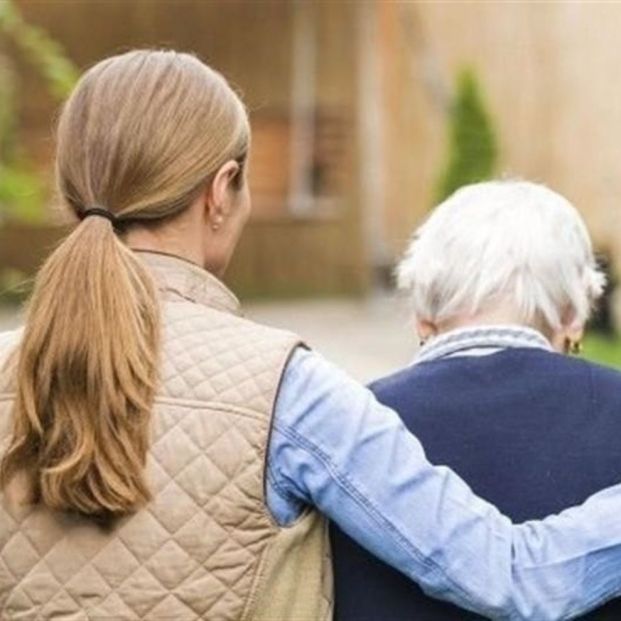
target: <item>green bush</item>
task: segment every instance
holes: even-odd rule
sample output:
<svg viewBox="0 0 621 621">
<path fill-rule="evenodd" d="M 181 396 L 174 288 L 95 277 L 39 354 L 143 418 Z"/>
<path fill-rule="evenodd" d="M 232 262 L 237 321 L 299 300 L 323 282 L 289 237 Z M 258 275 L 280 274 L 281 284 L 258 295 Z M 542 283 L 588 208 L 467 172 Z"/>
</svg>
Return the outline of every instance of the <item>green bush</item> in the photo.
<svg viewBox="0 0 621 621">
<path fill-rule="evenodd" d="M 26 163 L 19 163 L 13 162 L 8 165 L 0 163 L 0 215 L 8 220 L 19 221 L 26 223 L 37 223 L 43 219 L 43 208 L 45 197 L 45 188 L 40 176 Z"/>
<path fill-rule="evenodd" d="M 437 185 L 436 202 L 441 202 L 461 186 L 489 179 L 494 175 L 496 169 L 498 153 L 497 141 L 494 128 L 475 75 L 471 69 L 463 69 L 458 76 L 456 95 L 450 111 L 450 123 L 449 150 L 446 164 Z"/>
<path fill-rule="evenodd" d="M 26 22 L 22 17 L 13 0 L 0 0 L 0 32 L 12 40 L 15 45 L 46 80 L 50 91 L 57 99 L 62 100 L 69 94 L 78 78 L 78 71 L 74 64 L 65 54 L 61 45 L 53 39 L 42 29 Z"/>
<path fill-rule="evenodd" d="M 46 186 L 41 175 L 30 162 L 26 154 L 16 147 L 16 126 L 19 83 L 11 62 L 7 56 L 0 52 L 0 220 L 17 220 L 30 223 L 41 221 L 44 217 Z M 0 35 L 11 41 L 15 49 L 23 54 L 45 80 L 51 95 L 60 100 L 67 96 L 77 79 L 78 73 L 76 67 L 65 55 L 60 45 L 43 30 L 26 22 L 12 0 L 0 0 Z"/>
</svg>

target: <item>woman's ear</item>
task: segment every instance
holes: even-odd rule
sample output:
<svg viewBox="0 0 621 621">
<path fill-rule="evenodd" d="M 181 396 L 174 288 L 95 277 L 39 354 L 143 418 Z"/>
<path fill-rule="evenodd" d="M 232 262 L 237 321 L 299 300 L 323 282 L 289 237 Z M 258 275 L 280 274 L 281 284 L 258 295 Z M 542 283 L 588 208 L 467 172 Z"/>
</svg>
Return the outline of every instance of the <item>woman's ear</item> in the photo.
<svg viewBox="0 0 621 621">
<path fill-rule="evenodd" d="M 221 166 L 214 177 L 206 197 L 207 214 L 212 228 L 218 228 L 229 213 L 231 201 L 231 191 L 235 182 L 235 179 L 240 172 L 240 164 L 234 160 L 230 160 Z"/>
</svg>

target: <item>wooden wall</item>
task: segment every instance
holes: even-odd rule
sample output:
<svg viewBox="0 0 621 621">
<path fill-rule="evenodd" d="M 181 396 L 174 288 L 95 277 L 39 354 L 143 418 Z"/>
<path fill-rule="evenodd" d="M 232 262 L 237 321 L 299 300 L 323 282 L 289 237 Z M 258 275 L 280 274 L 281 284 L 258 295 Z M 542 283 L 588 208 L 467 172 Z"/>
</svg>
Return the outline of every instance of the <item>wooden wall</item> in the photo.
<svg viewBox="0 0 621 621">
<path fill-rule="evenodd" d="M 283 219 L 279 220 L 257 220 L 249 224 L 224 280 L 242 297 L 277 297 L 282 298 L 302 296 L 358 295 L 367 287 L 366 272 L 361 270 L 358 260 L 343 243 L 343 224 L 335 219 L 314 219 L 308 220 Z M 26 276 L 34 274 L 45 258 L 69 230 L 55 225 L 35 227 L 12 224 L 0 228 L 0 268 Z M 0 299 L 14 297 L 13 292 L 4 291 L 5 283 L 0 282 Z"/>
<path fill-rule="evenodd" d="M 410 232 L 432 206 L 433 189 L 445 154 L 447 134 L 446 109 L 459 68 L 470 65 L 476 70 L 497 129 L 501 154 L 500 174 L 543 182 L 569 197 L 583 214 L 599 248 L 612 250 L 618 270 L 621 266 L 621 90 L 617 80 L 619 61 L 620 3 L 552 2 L 440 2 L 406 3 L 376 2 L 382 35 L 384 125 L 387 157 L 388 196 L 385 208 L 389 243 L 395 254 L 401 251 Z"/>
<path fill-rule="evenodd" d="M 399 255 L 412 231 L 432 206 L 433 189 L 445 154 L 448 104 L 457 71 L 466 64 L 475 67 L 497 128 L 502 155 L 499 173 L 541 181 L 566 194 L 584 214 L 598 247 L 612 251 L 617 268 L 621 268 L 621 90 L 618 85 L 618 34 L 621 30 L 621 5 L 613 3 L 545 3 L 373 2 L 378 39 L 369 39 L 367 60 L 376 53 L 378 75 L 361 90 L 361 51 L 367 49 L 360 38 L 358 12 L 363 3 L 309 1 L 317 23 L 316 107 L 347 120 L 347 152 L 340 208 L 329 219 L 291 221 L 284 199 L 288 174 L 288 129 L 281 124 L 258 149 L 280 163 L 268 165 L 270 190 L 278 200 L 257 194 L 256 206 L 264 221 L 252 222 L 233 270 L 234 280 L 250 291 L 297 290 L 335 291 L 345 283 L 354 283 L 353 289 L 363 290 L 368 282 L 369 244 L 377 237 L 390 260 Z M 294 0 L 276 2 L 183 0 L 19 0 L 25 15 L 57 36 L 81 67 L 106 55 L 136 46 L 165 45 L 196 51 L 224 71 L 243 92 L 256 122 L 258 140 L 272 119 L 288 119 L 291 101 Z M 50 129 L 54 105 L 42 91 L 36 75 L 21 62 L 23 141 L 47 166 L 51 150 Z M 360 110 L 365 96 L 377 98 L 375 111 L 361 121 Z M 381 150 L 381 156 L 363 166 L 365 157 Z M 304 247 L 304 259 L 299 266 L 295 249 Z M 315 266 L 323 266 L 321 279 L 314 274 Z M 369 174 L 375 175 L 375 186 L 366 182 Z"/>
<path fill-rule="evenodd" d="M 294 1 L 271 2 L 180 0 L 17 0 L 28 21 L 43 27 L 63 45 L 69 55 L 82 69 L 109 55 L 136 47 L 171 47 L 196 53 L 223 72 L 242 93 L 257 128 L 257 158 L 251 164 L 251 187 L 256 185 L 255 212 L 231 269 L 231 283 L 245 295 L 284 295 L 360 293 L 366 290 L 369 280 L 357 209 L 355 84 L 356 46 L 352 38 L 342 35 L 350 30 L 356 6 L 346 3 L 315 3 L 312 10 L 317 44 L 315 103 L 318 113 L 345 119 L 345 144 L 340 162 L 341 172 L 335 177 L 341 185 L 329 214 L 300 218 L 293 218 L 286 203 L 289 159 L 287 126 L 291 108 Z M 53 153 L 52 122 L 57 106 L 43 90 L 39 77 L 18 55 L 13 56 L 20 73 L 20 138 L 27 149 L 45 170 L 49 170 Z M 0 265 L 37 263 L 40 254 L 10 243 L 14 256 L 0 249 Z M 273 194 L 261 192 L 266 186 Z"/>
</svg>

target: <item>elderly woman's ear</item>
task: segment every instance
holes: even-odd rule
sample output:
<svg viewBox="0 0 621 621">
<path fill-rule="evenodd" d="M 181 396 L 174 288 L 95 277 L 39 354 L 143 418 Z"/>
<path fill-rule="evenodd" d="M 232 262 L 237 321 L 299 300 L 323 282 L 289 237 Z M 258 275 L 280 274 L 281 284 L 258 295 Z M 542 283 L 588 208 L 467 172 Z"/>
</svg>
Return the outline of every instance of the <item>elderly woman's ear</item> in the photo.
<svg viewBox="0 0 621 621">
<path fill-rule="evenodd" d="M 584 323 L 579 321 L 569 310 L 563 319 L 563 326 L 558 330 L 553 333 L 551 340 L 553 346 L 556 351 L 567 354 L 577 354 L 581 353 L 582 347 L 582 342 L 584 335 Z"/>
<path fill-rule="evenodd" d="M 568 334 L 567 339 L 569 343 L 569 353 L 576 354 L 582 353 L 582 342 L 584 335 L 584 327 L 576 328 L 569 331 Z"/>
<path fill-rule="evenodd" d="M 421 345 L 425 343 L 430 339 L 438 334 L 439 330 L 436 324 L 430 321 L 426 320 L 416 320 L 416 329 Z"/>
</svg>

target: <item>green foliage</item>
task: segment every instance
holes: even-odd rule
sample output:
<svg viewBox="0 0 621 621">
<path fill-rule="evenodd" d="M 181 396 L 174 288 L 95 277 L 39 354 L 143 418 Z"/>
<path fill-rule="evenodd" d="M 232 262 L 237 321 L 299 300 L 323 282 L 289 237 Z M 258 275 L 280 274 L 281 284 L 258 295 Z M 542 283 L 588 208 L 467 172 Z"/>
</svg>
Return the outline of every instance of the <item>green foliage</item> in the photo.
<svg viewBox="0 0 621 621">
<path fill-rule="evenodd" d="M 26 164 L 14 163 L 7 165 L 0 164 L 0 209 L 3 217 L 28 223 L 36 223 L 42 221 L 42 209 L 45 198 L 44 184 L 42 182 L 41 177 Z"/>
<path fill-rule="evenodd" d="M 450 113 L 450 145 L 447 162 L 438 183 L 435 201 L 441 202 L 461 186 L 489 179 L 493 176 L 496 168 L 498 149 L 496 135 L 477 80 L 472 70 L 466 68 L 458 75 L 457 92 Z"/>
<path fill-rule="evenodd" d="M 12 0 L 0 0 L 0 32 L 11 38 L 17 47 L 23 52 L 25 56 L 38 70 L 47 81 L 51 92 L 57 99 L 62 100 L 68 95 L 76 82 L 78 77 L 78 70 L 65 54 L 61 46 L 42 29 L 25 22 Z"/>
<path fill-rule="evenodd" d="M 9 58 L 0 53 L 0 218 L 10 219 L 33 223 L 43 220 L 45 196 L 45 185 L 41 177 L 28 162 L 27 158 L 15 148 L 15 137 L 17 110 L 18 83 Z M 59 100 L 65 98 L 71 90 L 77 79 L 78 73 L 76 68 L 66 56 L 59 44 L 52 39 L 41 29 L 25 22 L 12 0 L 0 0 L 0 34 L 11 41 L 44 78 L 52 95 Z"/>
<path fill-rule="evenodd" d="M 596 332 L 590 332 L 585 339 L 584 344 L 584 357 L 589 360 L 619 369 L 621 369 L 621 338 L 614 336 L 606 336 Z"/>
</svg>

